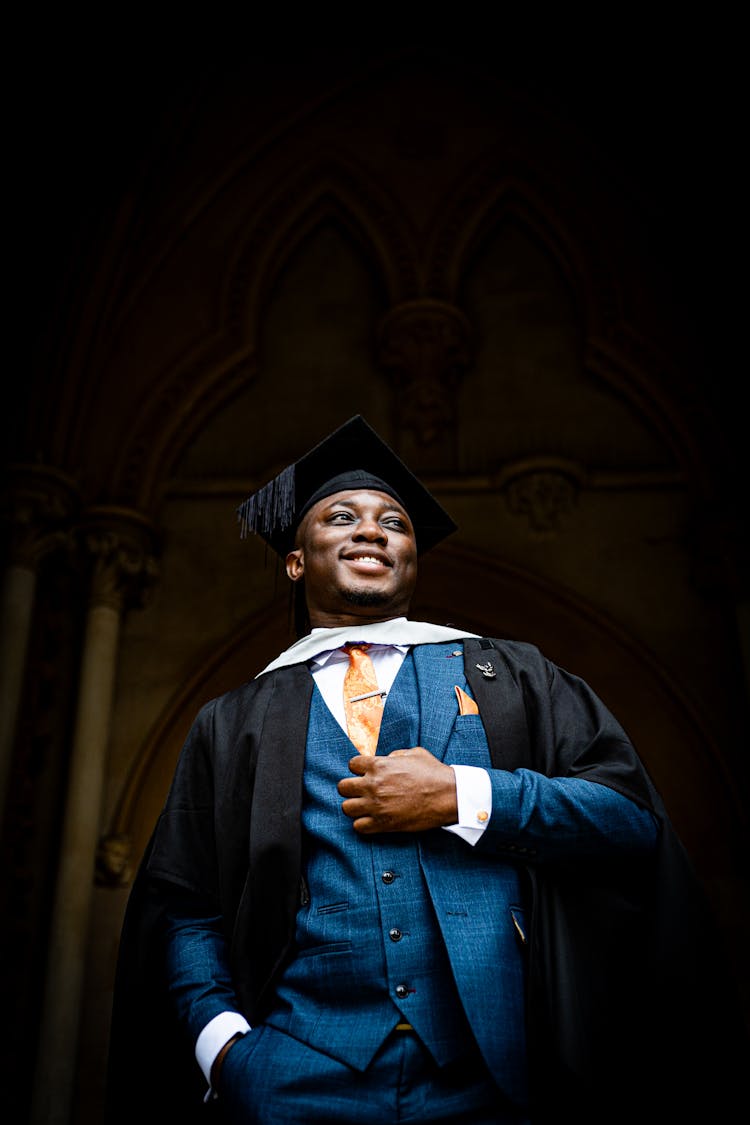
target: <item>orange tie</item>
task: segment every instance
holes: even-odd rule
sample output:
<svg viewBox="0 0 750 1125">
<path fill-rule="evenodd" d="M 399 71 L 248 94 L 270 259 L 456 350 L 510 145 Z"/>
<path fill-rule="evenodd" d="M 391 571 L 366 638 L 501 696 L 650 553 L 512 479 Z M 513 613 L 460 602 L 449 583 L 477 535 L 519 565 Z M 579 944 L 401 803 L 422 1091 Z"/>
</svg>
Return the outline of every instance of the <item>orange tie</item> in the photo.
<svg viewBox="0 0 750 1125">
<path fill-rule="evenodd" d="M 350 663 L 345 675 L 344 684 L 344 703 L 349 737 L 361 754 L 371 756 L 375 754 L 384 705 L 383 696 L 379 690 L 372 661 L 367 652 L 369 645 L 347 645 L 343 646 L 348 654 Z"/>
</svg>

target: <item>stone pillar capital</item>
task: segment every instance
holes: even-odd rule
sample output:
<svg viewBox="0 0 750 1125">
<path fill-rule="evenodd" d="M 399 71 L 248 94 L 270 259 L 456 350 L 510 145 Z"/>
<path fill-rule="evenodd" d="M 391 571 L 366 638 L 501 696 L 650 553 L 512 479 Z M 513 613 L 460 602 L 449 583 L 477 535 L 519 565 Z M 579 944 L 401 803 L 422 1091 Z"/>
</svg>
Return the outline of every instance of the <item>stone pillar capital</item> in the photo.
<svg viewBox="0 0 750 1125">
<path fill-rule="evenodd" d="M 0 512 L 9 529 L 9 563 L 36 571 L 42 559 L 55 550 L 71 548 L 73 544 L 70 527 L 79 502 L 78 487 L 73 480 L 61 471 L 45 465 L 17 463 L 10 466 L 0 500 Z"/>
<path fill-rule="evenodd" d="M 92 565 L 91 605 L 107 606 L 121 613 L 124 609 L 141 607 L 145 604 L 159 573 L 156 557 L 156 535 L 152 523 L 138 511 L 117 506 L 99 505 L 88 509 L 82 516 L 78 530 L 86 554 Z"/>
</svg>

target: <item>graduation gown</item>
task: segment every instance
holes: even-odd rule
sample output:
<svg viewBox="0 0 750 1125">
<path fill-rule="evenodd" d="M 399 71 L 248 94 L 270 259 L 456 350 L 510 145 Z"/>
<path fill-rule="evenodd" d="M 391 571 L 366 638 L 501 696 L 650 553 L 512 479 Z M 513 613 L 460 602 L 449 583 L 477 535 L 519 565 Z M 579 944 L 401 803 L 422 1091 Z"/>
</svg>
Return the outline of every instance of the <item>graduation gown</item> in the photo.
<svg viewBox="0 0 750 1125">
<path fill-rule="evenodd" d="M 656 853 L 635 859 L 535 864 L 520 854 L 512 859 L 522 871 L 530 923 L 527 945 L 527 1025 L 533 1121 L 558 1121 L 570 1113 L 579 1122 L 653 1121 L 703 1109 L 713 1115 L 730 1106 L 747 1038 L 728 978 L 717 933 L 702 890 L 645 769 L 619 724 L 583 681 L 555 667 L 532 645 L 496 639 L 464 640 L 466 677 L 479 707 L 495 769 L 529 768 L 548 776 L 576 776 L 610 786 L 653 812 L 661 827 Z M 275 670 L 207 704 L 198 715 L 183 748 L 162 815 L 147 848 L 130 896 L 120 942 L 110 1045 L 106 1125 L 130 1123 L 145 1110 L 187 1123 L 221 1118 L 221 1100 L 204 1106 L 205 1082 L 170 1010 L 161 961 L 159 927 L 166 900 L 185 892 L 225 918 L 231 964 L 241 1008 L 252 1025 L 265 1017 L 280 972 L 293 952 L 294 923 L 300 895 L 302 777 L 312 676 L 302 664 Z"/>
</svg>

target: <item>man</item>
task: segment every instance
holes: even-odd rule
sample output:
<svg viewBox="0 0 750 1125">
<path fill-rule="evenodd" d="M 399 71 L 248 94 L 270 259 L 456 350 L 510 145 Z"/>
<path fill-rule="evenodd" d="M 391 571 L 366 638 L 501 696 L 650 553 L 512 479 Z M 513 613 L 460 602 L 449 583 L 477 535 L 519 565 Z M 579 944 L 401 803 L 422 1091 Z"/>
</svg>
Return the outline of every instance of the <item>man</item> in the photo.
<svg viewBox="0 0 750 1125">
<path fill-rule="evenodd" d="M 448 515 L 362 418 L 356 416 L 242 506 L 243 529 L 260 533 L 281 557 L 295 589 L 303 636 L 254 679 L 203 708 L 182 751 L 171 790 L 133 890 L 123 937 L 113 1036 L 112 1122 L 134 1118 L 121 1080 L 126 1045 L 130 1087 L 152 1067 L 150 1102 L 179 1119 L 298 1123 L 526 1123 L 574 1116 L 579 1121 L 651 1120 L 646 1111 L 679 1113 L 681 1069 L 700 1060 L 710 1076 L 690 1074 L 689 1106 L 717 1107 L 727 1059 L 707 1041 L 694 1051 L 696 1018 L 726 1021 L 706 917 L 687 862 L 651 782 L 622 728 L 585 683 L 554 665 L 534 647 L 408 619 L 420 555 L 456 528 Z"/>
</svg>

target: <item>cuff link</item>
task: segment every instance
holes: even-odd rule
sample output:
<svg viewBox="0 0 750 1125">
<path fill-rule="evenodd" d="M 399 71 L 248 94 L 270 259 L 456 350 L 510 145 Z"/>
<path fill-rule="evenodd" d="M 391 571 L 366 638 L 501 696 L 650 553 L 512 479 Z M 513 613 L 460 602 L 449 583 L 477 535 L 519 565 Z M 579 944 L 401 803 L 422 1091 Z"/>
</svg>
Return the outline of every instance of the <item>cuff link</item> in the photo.
<svg viewBox="0 0 750 1125">
<path fill-rule="evenodd" d="M 483 824 L 487 822 L 489 818 L 489 813 L 485 810 L 479 810 L 476 814 L 476 818 L 479 823 Z"/>
</svg>

